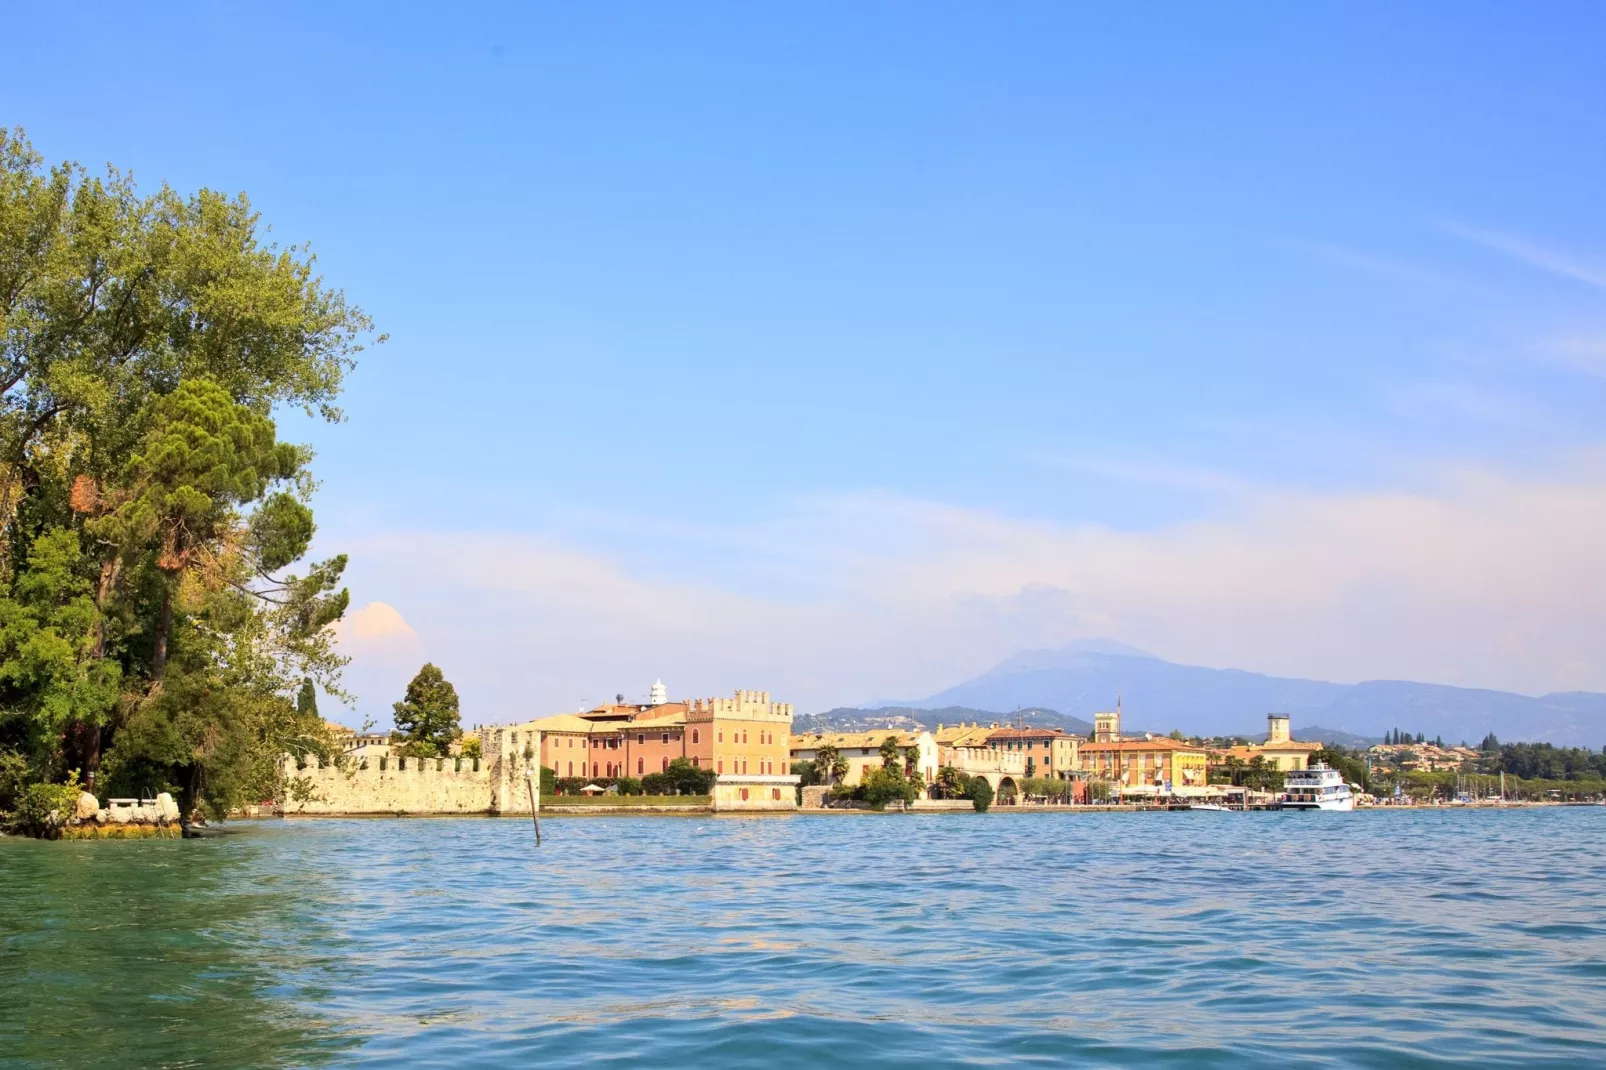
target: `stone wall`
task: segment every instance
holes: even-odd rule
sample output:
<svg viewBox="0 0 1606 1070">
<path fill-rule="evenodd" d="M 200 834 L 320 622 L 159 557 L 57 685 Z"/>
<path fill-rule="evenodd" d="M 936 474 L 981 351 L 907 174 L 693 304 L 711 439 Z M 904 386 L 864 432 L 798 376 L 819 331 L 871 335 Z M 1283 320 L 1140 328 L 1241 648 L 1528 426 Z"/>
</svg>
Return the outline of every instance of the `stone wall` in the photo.
<svg viewBox="0 0 1606 1070">
<path fill-rule="evenodd" d="M 711 795 L 712 808 L 716 811 L 795 811 L 797 807 L 796 787 L 800 778 L 792 775 L 739 776 L 723 775 L 717 779 Z"/>
<path fill-rule="evenodd" d="M 320 766 L 315 757 L 299 770 L 293 760 L 286 759 L 284 770 L 287 785 L 282 803 L 285 814 L 319 814 L 326 815 L 487 813 L 492 803 L 491 774 L 482 761 L 477 771 L 472 759 L 405 759 L 369 760 L 365 768 L 355 765 L 343 769 L 334 765 Z"/>
</svg>

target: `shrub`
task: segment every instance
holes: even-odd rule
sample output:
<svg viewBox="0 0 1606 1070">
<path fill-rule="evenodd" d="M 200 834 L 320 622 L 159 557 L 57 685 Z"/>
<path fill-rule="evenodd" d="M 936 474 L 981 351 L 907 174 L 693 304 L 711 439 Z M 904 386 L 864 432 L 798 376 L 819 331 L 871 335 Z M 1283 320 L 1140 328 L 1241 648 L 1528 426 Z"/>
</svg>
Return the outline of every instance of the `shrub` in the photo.
<svg viewBox="0 0 1606 1070">
<path fill-rule="evenodd" d="M 693 765 L 689 759 L 677 758 L 670 762 L 666 775 L 670 777 L 676 788 L 675 794 L 692 795 L 705 795 L 710 794 L 718 776 L 714 770 Z"/>
<path fill-rule="evenodd" d="M 640 782 L 641 792 L 646 795 L 657 796 L 673 795 L 677 793 L 676 786 L 673 780 L 665 773 L 647 774 Z"/>
<path fill-rule="evenodd" d="M 61 827 L 75 815 L 77 800 L 81 792 L 75 770 L 65 784 L 36 783 L 28 786 L 18 798 L 11 816 L 11 824 L 14 829 L 31 836 L 54 839 L 59 836 Z"/>
<path fill-rule="evenodd" d="M 976 812 L 987 812 L 994 798 L 994 791 L 990 783 L 983 777 L 977 776 L 970 781 L 968 795 Z"/>
<path fill-rule="evenodd" d="M 9 751 L 0 751 L 0 815 L 4 815 L 12 810 L 26 789 L 29 778 L 29 766 L 27 760 L 20 754 Z"/>
<path fill-rule="evenodd" d="M 860 790 L 860 796 L 875 810 L 884 810 L 889 802 L 900 801 L 911 804 L 919 795 L 919 789 L 914 782 L 904 777 L 896 768 L 885 768 L 870 770 Z"/>
<path fill-rule="evenodd" d="M 627 776 L 618 779 L 615 785 L 618 795 L 629 796 L 639 795 L 643 794 L 642 780 Z"/>
</svg>

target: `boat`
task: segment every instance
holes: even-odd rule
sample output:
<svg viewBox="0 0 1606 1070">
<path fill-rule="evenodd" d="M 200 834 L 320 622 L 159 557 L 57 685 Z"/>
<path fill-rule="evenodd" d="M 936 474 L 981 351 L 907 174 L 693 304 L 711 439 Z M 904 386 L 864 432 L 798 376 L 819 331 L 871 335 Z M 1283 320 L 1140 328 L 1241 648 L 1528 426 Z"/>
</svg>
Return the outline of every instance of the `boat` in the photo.
<svg viewBox="0 0 1606 1070">
<path fill-rule="evenodd" d="M 1186 808 L 1191 811 L 1230 812 L 1230 808 L 1221 804 L 1211 803 L 1191 803 Z"/>
<path fill-rule="evenodd" d="M 1288 810 L 1321 810 L 1352 811 L 1355 805 L 1354 795 L 1340 772 L 1318 761 L 1306 769 L 1287 772 L 1285 778 L 1285 789 L 1278 808 Z"/>
</svg>

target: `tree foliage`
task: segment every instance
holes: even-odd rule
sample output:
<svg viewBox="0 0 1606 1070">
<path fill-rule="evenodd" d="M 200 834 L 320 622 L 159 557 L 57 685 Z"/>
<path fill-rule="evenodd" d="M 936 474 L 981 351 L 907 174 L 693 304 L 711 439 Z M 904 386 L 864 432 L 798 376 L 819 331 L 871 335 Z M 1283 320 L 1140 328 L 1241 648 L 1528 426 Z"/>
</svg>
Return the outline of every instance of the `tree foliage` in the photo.
<svg viewBox="0 0 1606 1070">
<path fill-rule="evenodd" d="M 459 701 L 455 688 L 433 663 L 426 663 L 408 684 L 403 700 L 393 704 L 393 717 L 396 729 L 391 738 L 399 744 L 398 753 L 416 757 L 438 757 L 447 754 L 451 743 L 461 735 Z"/>
<path fill-rule="evenodd" d="M 346 610 L 342 556 L 297 568 L 314 537 L 309 450 L 277 439 L 274 409 L 290 405 L 337 420 L 336 399 L 371 324 L 319 278 L 307 249 L 268 244 L 247 198 L 204 190 L 186 197 L 165 186 L 146 194 L 115 168 L 95 177 L 73 163 L 47 166 L 20 132 L 0 132 L 0 752 L 32 782 L 63 783 L 74 769 L 104 794 L 174 790 L 186 810 L 202 804 L 217 813 L 279 792 L 278 757 L 331 748 L 314 703 L 295 702 L 304 680 L 339 698 L 341 665 L 327 628 Z"/>
</svg>

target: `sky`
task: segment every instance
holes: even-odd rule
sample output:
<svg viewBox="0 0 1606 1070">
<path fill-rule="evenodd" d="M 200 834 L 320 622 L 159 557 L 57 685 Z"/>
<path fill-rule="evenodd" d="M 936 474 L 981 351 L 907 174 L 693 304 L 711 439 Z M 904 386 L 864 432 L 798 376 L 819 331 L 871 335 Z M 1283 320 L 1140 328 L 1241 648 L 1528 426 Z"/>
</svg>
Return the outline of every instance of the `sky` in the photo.
<svg viewBox="0 0 1606 1070">
<path fill-rule="evenodd" d="M 361 355 L 336 426 L 281 413 L 282 435 L 317 449 L 319 553 L 349 552 L 353 611 L 340 627 L 357 704 L 336 719 L 381 724 L 420 662 L 434 660 L 461 691 L 465 723 L 505 722 L 644 693 L 661 676 L 675 697 L 764 688 L 803 711 L 934 694 L 1021 650 L 1108 637 L 1176 661 L 1336 680 L 1412 679 L 1525 692 L 1606 688 L 1606 175 L 1606 9 L 1597 4 L 594 3 L 558 5 L 7 5 L 0 124 L 22 127 L 46 158 L 131 169 L 142 184 L 247 192 L 277 242 L 311 244 L 325 280 L 367 311 L 389 340 Z"/>
</svg>

